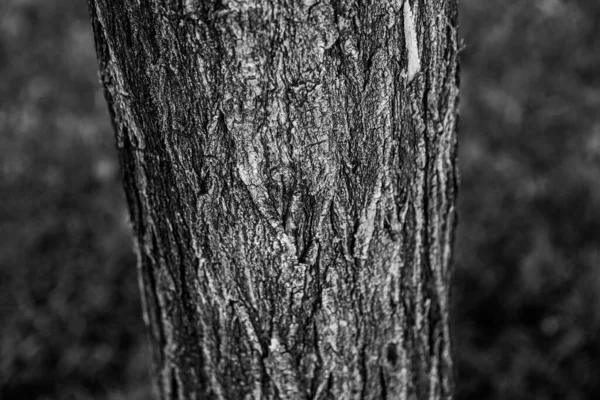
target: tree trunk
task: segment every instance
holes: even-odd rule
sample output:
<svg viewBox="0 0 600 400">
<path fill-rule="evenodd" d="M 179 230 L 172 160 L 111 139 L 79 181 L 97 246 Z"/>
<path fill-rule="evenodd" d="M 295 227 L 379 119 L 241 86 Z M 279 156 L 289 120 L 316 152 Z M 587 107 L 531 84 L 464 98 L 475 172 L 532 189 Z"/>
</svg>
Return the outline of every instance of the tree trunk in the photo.
<svg viewBox="0 0 600 400">
<path fill-rule="evenodd" d="M 155 383 L 163 399 L 450 399 L 452 390 L 452 364 L 448 315 L 451 247 L 455 222 L 457 79 L 457 6 L 455 0 L 179 0 L 89 0 L 102 80 L 115 128 L 126 193 L 136 238 L 145 315 L 153 346 Z"/>
</svg>

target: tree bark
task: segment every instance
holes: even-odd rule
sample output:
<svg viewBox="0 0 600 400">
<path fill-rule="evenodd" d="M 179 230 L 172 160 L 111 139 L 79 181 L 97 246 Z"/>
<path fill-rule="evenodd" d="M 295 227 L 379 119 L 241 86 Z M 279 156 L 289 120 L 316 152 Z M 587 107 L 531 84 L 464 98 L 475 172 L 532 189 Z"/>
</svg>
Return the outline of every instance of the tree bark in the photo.
<svg viewBox="0 0 600 400">
<path fill-rule="evenodd" d="M 450 259 L 455 221 L 456 171 L 456 124 L 458 93 L 456 0 L 179 0 L 88 0 L 102 79 L 114 126 L 138 254 L 140 283 L 153 350 L 155 383 L 162 399 L 451 399 L 452 369 L 449 317 Z"/>
</svg>

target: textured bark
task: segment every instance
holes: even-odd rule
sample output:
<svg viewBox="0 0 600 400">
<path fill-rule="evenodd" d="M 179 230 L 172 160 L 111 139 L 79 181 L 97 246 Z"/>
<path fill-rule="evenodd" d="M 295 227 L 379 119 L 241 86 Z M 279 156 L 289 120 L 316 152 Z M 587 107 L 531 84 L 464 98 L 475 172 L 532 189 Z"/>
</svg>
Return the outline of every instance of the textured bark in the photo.
<svg viewBox="0 0 600 400">
<path fill-rule="evenodd" d="M 449 399 L 452 391 L 452 366 L 449 327 L 449 268 L 455 219 L 457 79 L 457 0 L 318 0 L 89 0 L 104 90 L 115 127 L 126 192 L 136 239 L 146 322 L 152 339 L 156 386 L 163 399 Z"/>
</svg>

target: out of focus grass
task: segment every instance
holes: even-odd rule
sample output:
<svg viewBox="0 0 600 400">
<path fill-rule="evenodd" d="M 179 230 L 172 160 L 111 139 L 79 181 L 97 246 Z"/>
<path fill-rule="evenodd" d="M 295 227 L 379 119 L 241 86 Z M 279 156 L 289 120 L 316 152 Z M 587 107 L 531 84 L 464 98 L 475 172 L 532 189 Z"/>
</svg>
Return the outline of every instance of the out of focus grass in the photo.
<svg viewBox="0 0 600 400">
<path fill-rule="evenodd" d="M 462 94 L 460 164 L 462 175 L 459 228 L 457 238 L 454 294 L 455 348 L 458 371 L 458 399 L 600 399 L 600 227 L 600 57 L 600 3 L 581 0 L 461 0 L 461 30 L 466 46 L 462 54 Z M 147 375 L 148 355 L 142 327 L 134 265 L 109 120 L 97 79 L 95 54 L 84 2 L 75 0 L 4 0 L 0 1 L 0 247 L 0 399 L 146 399 L 150 394 Z"/>
</svg>

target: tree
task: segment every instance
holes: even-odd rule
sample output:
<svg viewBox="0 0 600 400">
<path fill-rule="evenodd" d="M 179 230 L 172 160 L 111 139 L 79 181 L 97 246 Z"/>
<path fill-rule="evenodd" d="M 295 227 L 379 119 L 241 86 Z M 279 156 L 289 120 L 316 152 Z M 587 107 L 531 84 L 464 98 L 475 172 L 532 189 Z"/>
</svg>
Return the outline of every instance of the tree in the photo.
<svg viewBox="0 0 600 400">
<path fill-rule="evenodd" d="M 116 1 L 88 0 L 101 75 L 114 127 L 127 198 L 135 235 L 146 322 L 152 342 L 156 384 L 162 399 L 448 399 L 452 391 L 452 364 L 448 315 L 450 262 L 455 221 L 457 80 L 457 1 L 255 0 Z"/>
</svg>

